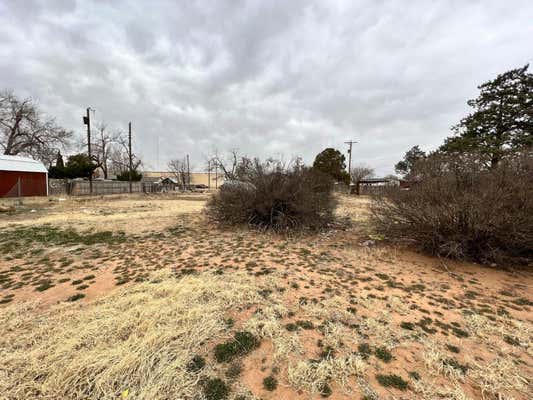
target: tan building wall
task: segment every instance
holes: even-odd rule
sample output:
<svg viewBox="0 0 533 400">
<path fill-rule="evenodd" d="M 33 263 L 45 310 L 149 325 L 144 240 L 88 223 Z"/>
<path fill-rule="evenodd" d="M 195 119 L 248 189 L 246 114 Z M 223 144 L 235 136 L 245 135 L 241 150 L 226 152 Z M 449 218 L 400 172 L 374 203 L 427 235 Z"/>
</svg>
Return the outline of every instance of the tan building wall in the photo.
<svg viewBox="0 0 533 400">
<path fill-rule="evenodd" d="M 203 184 L 210 187 L 214 188 L 223 184 L 224 182 L 224 175 L 219 173 L 218 176 L 218 180 L 213 171 L 210 175 L 206 172 L 191 172 L 191 184 L 195 185 L 199 184 Z M 143 171 L 143 176 L 149 178 L 175 178 L 175 176 L 172 172 L 168 171 Z"/>
</svg>

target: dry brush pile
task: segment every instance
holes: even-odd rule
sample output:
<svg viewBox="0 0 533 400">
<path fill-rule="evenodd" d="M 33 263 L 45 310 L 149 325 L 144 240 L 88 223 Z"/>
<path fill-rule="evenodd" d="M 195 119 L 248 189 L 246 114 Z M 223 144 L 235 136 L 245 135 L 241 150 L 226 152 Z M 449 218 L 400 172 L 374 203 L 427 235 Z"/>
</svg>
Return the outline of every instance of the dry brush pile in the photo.
<svg viewBox="0 0 533 400">
<path fill-rule="evenodd" d="M 320 229 L 332 221 L 335 203 L 332 194 L 332 182 L 330 177 L 318 171 L 304 166 L 297 162 L 288 164 L 276 161 L 261 162 L 257 160 L 250 160 L 244 159 L 239 166 L 236 174 L 237 180 L 226 182 L 207 204 L 207 211 L 211 220 L 221 225 L 233 225 L 246 224 L 263 229 L 271 229 L 277 231 L 306 228 L 313 229 Z"/>
<path fill-rule="evenodd" d="M 418 163 L 416 170 L 412 173 L 412 184 L 409 190 L 390 188 L 382 196 L 376 197 L 372 207 L 373 221 L 377 229 L 390 238 L 411 240 L 430 253 L 443 256 L 466 259 L 488 263 L 504 263 L 531 264 L 533 260 L 533 156 L 521 156 L 501 163 L 493 169 L 484 169 L 474 160 L 466 158 L 434 157 Z"/>
</svg>

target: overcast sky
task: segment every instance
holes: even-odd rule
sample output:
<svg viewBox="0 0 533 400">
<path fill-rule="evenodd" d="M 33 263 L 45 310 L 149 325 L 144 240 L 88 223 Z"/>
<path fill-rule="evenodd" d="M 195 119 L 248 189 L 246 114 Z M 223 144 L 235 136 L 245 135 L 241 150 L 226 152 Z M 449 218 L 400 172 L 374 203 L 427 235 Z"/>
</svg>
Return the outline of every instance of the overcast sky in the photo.
<svg viewBox="0 0 533 400">
<path fill-rule="evenodd" d="M 84 131 L 81 117 L 88 105 L 96 109 L 94 120 L 104 121 L 112 127 L 126 129 L 129 120 L 133 123 L 135 148 L 143 157 L 146 170 L 164 169 L 169 159 L 190 155 L 195 170 L 203 170 L 203 159 L 214 149 L 221 151 L 236 148 L 248 156 L 302 156 L 309 164 L 324 147 L 334 147 L 346 152 L 345 140 L 358 140 L 353 151 L 353 162 L 372 165 L 380 175 L 392 172 L 394 164 L 410 146 L 418 144 L 425 150 L 433 149 L 450 133 L 449 128 L 468 112 L 466 101 L 476 95 L 476 86 L 499 73 L 533 61 L 533 1 L 404 1 L 328 1 L 269 0 L 255 1 L 58 1 L 0 0 L 0 87 L 13 89 L 20 97 L 33 96 L 47 113 L 56 117 L 59 123 L 81 135 Z"/>
</svg>

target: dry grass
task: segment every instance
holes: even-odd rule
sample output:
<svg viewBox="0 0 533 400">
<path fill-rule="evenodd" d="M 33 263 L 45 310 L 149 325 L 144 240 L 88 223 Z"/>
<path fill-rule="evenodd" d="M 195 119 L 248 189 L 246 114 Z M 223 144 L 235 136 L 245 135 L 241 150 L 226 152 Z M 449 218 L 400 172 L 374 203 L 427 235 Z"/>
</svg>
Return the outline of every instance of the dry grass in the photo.
<svg viewBox="0 0 533 400">
<path fill-rule="evenodd" d="M 331 394 L 329 400 L 407 398 L 466 400 L 479 399 L 528 399 L 533 361 L 530 288 L 533 284 L 533 275 L 523 272 L 508 273 L 465 263 L 448 263 L 383 245 L 377 237 L 371 245 L 361 244 L 369 239 L 366 223 L 367 198 L 340 197 L 339 216 L 348 215 L 354 224 L 345 231 L 329 231 L 315 236 L 287 237 L 242 230 L 213 230 L 195 209 L 205 204 L 201 197 L 168 196 L 142 198 L 134 197 L 30 204 L 25 211 L 2 217 L 0 233 L 16 231 L 19 226 L 45 230 L 41 222 L 54 220 L 53 226 L 64 230 L 72 225 L 93 232 L 127 230 L 123 240 L 116 243 L 42 243 L 25 236 L 28 242 L 12 243 L 0 258 L 0 301 L 0 399 L 117 399 L 127 390 L 129 399 L 202 399 L 202 379 L 222 378 L 232 390 L 228 400 L 237 398 L 275 400 L 284 398 L 319 399 L 319 393 Z M 215 362 L 213 346 L 233 338 L 236 331 L 249 331 L 262 342 L 260 347 L 234 361 L 244 367 L 237 375 L 228 374 L 231 364 Z M 406 391 L 381 386 L 375 375 L 397 375 L 410 384 Z M 197 354 L 205 359 L 205 367 L 197 372 L 187 371 L 187 364 Z M 275 391 L 264 391 L 263 378 L 272 375 L 279 381 Z M 64 301 L 74 294 L 87 296 L 75 303 Z"/>
<path fill-rule="evenodd" d="M 50 398 L 87 399 L 114 399 L 127 389 L 131 398 L 148 399 L 173 399 L 181 397 L 192 398 L 197 392 L 198 375 L 187 372 L 186 366 L 195 353 L 203 354 L 214 340 L 228 335 L 224 317 L 226 312 L 259 303 L 263 300 L 257 293 L 258 287 L 252 278 L 241 274 L 233 274 L 221 277 L 208 274 L 186 277 L 178 281 L 168 272 L 155 275 L 149 281 L 121 291 L 81 308 L 76 305 L 60 305 L 43 314 L 38 308 L 25 303 L 4 308 L 0 313 L 0 325 L 2 329 L 0 344 L 2 363 L 0 378 L 0 392 L 5 399 Z"/>
<path fill-rule="evenodd" d="M 531 389 L 531 377 L 525 377 L 514 362 L 507 358 L 498 358 L 489 363 L 480 364 L 472 360 L 474 367 L 470 375 L 481 389 L 483 399 L 490 399 L 495 398 L 503 400 L 510 400 L 514 398 L 511 392 L 516 391 L 524 393 Z"/>
<path fill-rule="evenodd" d="M 106 230 L 117 231 L 121 230 L 130 233 L 140 233 L 148 231 L 163 230 L 176 223 L 173 219 L 183 214 L 196 213 L 201 212 L 208 197 L 206 194 L 168 194 L 163 196 L 147 195 L 117 196 L 108 196 L 100 198 L 69 197 L 65 198 L 36 198 L 25 200 L 19 212 L 9 216 L 4 216 L 0 221 L 0 228 L 13 224 L 25 226 L 39 224 L 52 224 L 61 228 L 88 229 L 101 229 L 104 225 Z"/>
<path fill-rule="evenodd" d="M 360 356 L 356 355 L 350 355 L 342 357 L 328 358 L 318 361 L 301 361 L 288 367 L 288 380 L 291 385 L 298 389 L 302 389 L 312 393 L 319 393 L 323 392 L 324 387 L 332 382 L 336 383 L 342 386 L 345 390 L 349 391 L 352 389 L 348 383 L 348 379 L 352 376 L 363 377 L 366 369 L 366 364 Z"/>
</svg>

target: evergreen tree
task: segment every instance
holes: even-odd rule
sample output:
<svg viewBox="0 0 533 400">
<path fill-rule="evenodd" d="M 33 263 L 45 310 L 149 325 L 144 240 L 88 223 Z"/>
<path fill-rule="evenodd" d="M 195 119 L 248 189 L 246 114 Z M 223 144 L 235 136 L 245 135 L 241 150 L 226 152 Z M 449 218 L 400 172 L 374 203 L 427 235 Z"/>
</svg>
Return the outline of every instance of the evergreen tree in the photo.
<svg viewBox="0 0 533 400">
<path fill-rule="evenodd" d="M 404 176 L 408 176 L 411 172 L 416 162 L 426 157 L 426 153 L 420 149 L 418 145 L 416 145 L 406 152 L 404 156 L 403 160 L 399 161 L 395 166 L 395 171 L 400 174 Z"/>
<path fill-rule="evenodd" d="M 446 153 L 471 153 L 478 154 L 486 165 L 492 167 L 496 166 L 500 160 L 509 154 L 533 146 L 533 74 L 527 72 L 529 65 L 514 69 L 499 75 L 494 79 L 479 86 L 480 93 L 477 98 L 468 101 L 468 105 L 475 110 L 452 129 L 456 132 L 456 136 L 448 138 L 438 151 Z"/>
<path fill-rule="evenodd" d="M 350 178 L 349 174 L 346 170 L 345 160 L 345 156 L 339 151 L 335 149 L 331 148 L 327 148 L 317 155 L 315 159 L 313 164 L 313 168 L 331 176 L 334 179 L 339 182 L 342 182 L 348 184 Z"/>
<path fill-rule="evenodd" d="M 56 165 L 54 165 L 58 168 L 64 168 L 64 163 L 62 155 L 59 150 L 57 156 L 56 161 Z"/>
</svg>

